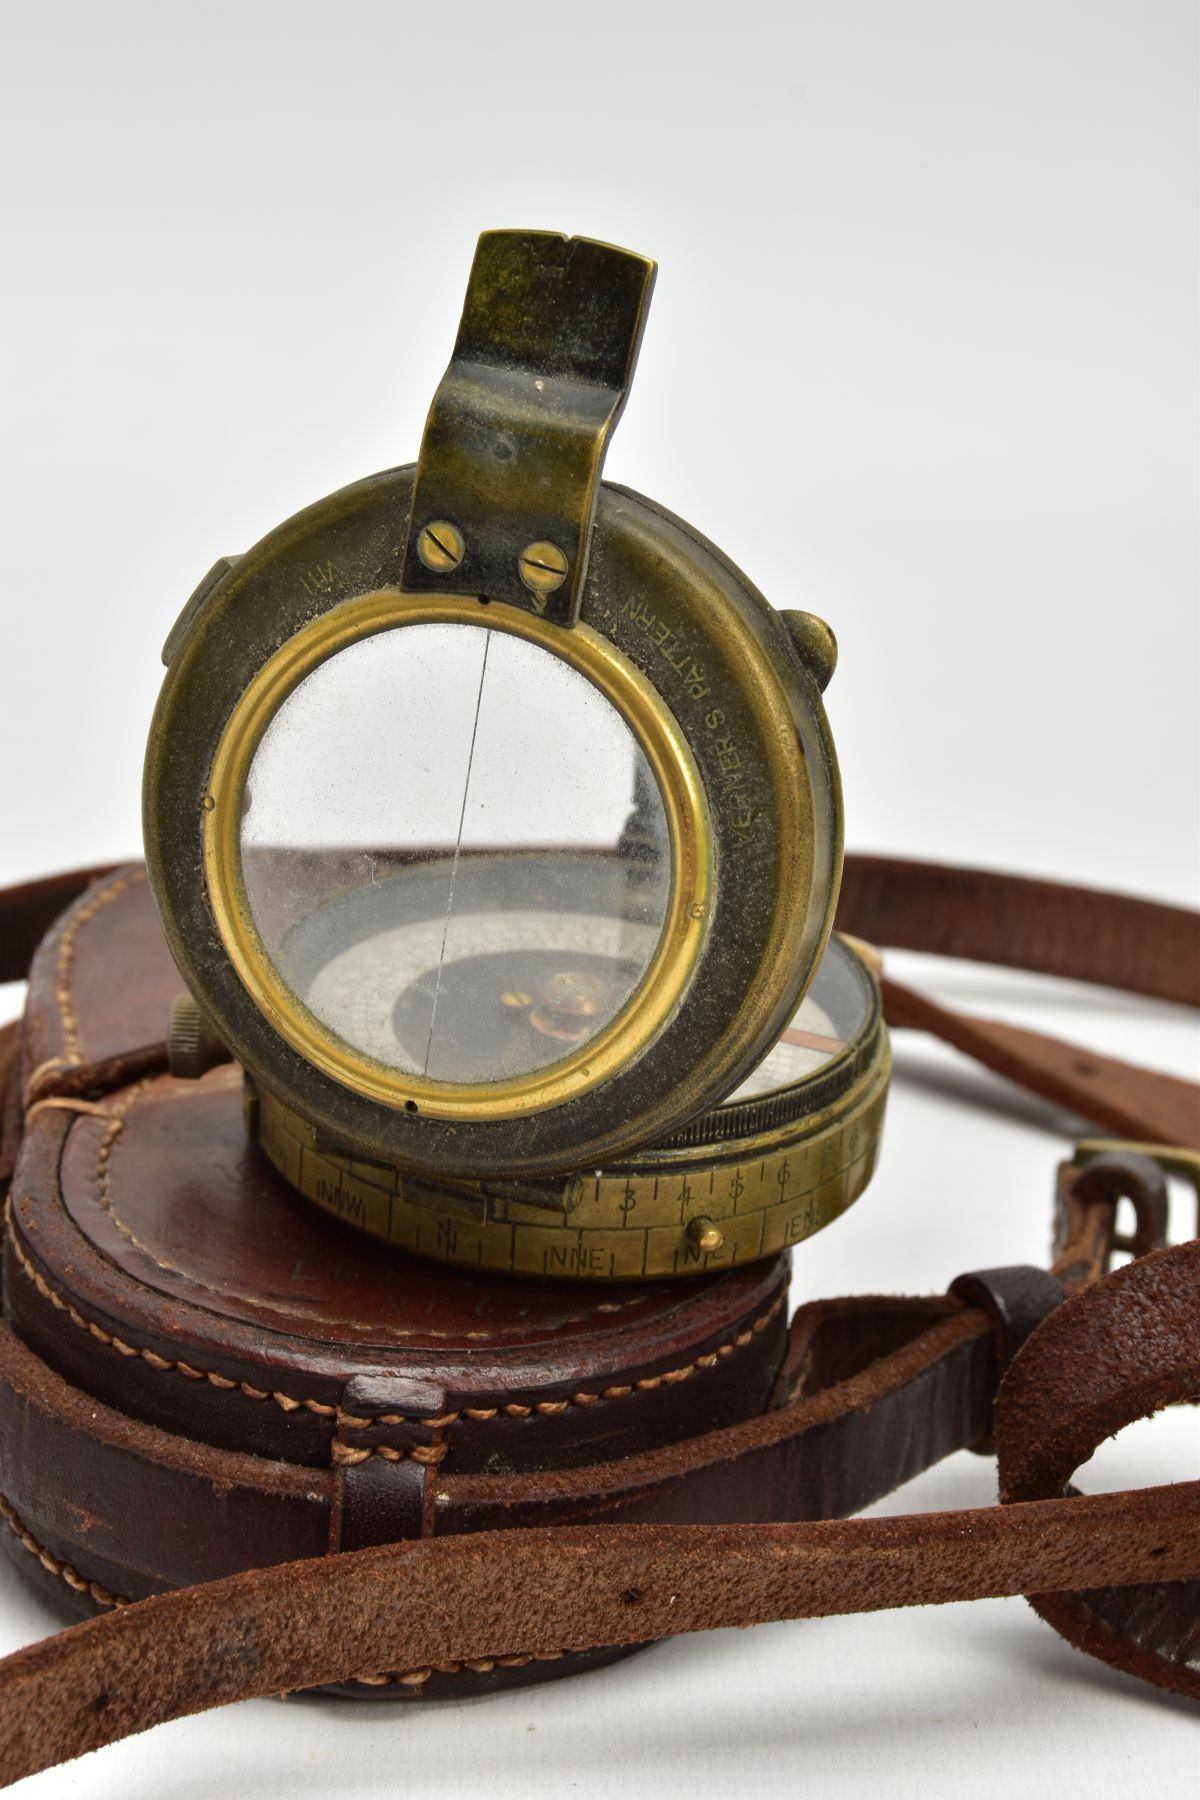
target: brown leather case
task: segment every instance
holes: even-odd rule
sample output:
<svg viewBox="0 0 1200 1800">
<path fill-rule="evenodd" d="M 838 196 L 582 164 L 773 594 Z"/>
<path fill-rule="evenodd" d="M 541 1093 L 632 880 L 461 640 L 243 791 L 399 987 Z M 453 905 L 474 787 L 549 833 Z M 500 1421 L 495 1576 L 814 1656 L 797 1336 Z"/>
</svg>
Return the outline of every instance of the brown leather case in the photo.
<svg viewBox="0 0 1200 1800">
<path fill-rule="evenodd" d="M 65 1385 L 10 1463 L 9 1508 L 45 1556 L 32 1562 L 14 1531 L 3 1535 L 23 1566 L 41 1571 L 59 1597 L 84 1610 L 285 1560 L 446 1531 L 437 1500 L 448 1478 L 571 1469 L 628 1457 L 754 1417 L 766 1410 L 785 1347 L 787 1257 L 680 1284 L 585 1287 L 472 1276 L 409 1257 L 330 1222 L 293 1193 L 245 1138 L 240 1071 L 227 1066 L 192 1084 L 150 1071 L 179 979 L 164 947 L 140 868 L 102 879 L 61 921 L 36 955 L 22 1040 L 22 1083 L 34 1101 L 14 1181 L 5 1256 L 5 1312 L 19 1337 Z M 360 1689 L 392 1696 L 453 1690 L 458 1676 L 436 1674 L 423 1683 Z M 561 1672 L 541 1663 L 474 1677 L 474 1685 Z M 154 1428 L 131 1438 L 124 1421 Z M 78 1577 L 67 1586 L 51 1565 Z"/>
<path fill-rule="evenodd" d="M 1054 1271 L 1003 1267 L 960 1277 L 946 1296 L 810 1301 L 784 1330 L 781 1262 L 680 1286 L 585 1291 L 484 1280 L 409 1261 L 309 1213 L 246 1145 L 233 1070 L 182 1087 L 165 1078 L 164 1017 L 177 984 L 138 868 L 96 873 L 37 951 L 22 1042 L 0 1030 L 1 1180 L 20 1141 L 5 1234 L 7 1320 L 0 1338 L 0 1541 L 62 1600 L 104 1614 L 8 1659 L 0 1676 L 0 1782 L 202 1706 L 302 1686 L 435 1695 L 569 1672 L 667 1634 L 758 1620 L 1025 1592 L 1068 1639 L 1120 1669 L 1196 1698 L 1200 1484 L 1064 1498 L 1063 1483 L 1103 1437 L 1162 1406 L 1195 1399 L 1200 1245 L 1161 1248 L 1167 1199 L 1156 1163 L 1126 1150 L 1060 1171 Z M 848 860 L 839 923 L 891 942 L 1079 977 L 1196 1004 L 1200 918 L 1150 903 L 978 872 L 859 857 Z M 1104 1127 L 1200 1148 L 1194 1086 L 943 1007 L 885 981 L 891 1021 L 916 1024 Z M 1003 1506 L 836 1524 L 958 1447 L 989 1448 L 994 1432 Z M 0 896 L 0 972 L 19 978 L 38 932 L 84 885 L 71 875 Z M 1134 1202 L 1134 1263 L 1106 1275 L 1121 1200 Z"/>
</svg>

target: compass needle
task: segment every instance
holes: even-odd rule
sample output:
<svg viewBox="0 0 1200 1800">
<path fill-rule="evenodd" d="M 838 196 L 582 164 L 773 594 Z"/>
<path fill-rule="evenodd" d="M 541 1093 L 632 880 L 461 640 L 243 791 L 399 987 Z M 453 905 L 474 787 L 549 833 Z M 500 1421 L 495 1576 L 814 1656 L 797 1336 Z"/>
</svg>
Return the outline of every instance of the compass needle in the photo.
<svg viewBox="0 0 1200 1800">
<path fill-rule="evenodd" d="M 422 1073 L 427 1076 L 434 1035 L 447 942 L 453 908 L 454 896 L 478 733 L 479 720 L 491 641 L 490 635 L 485 635 L 472 727 L 467 766 L 454 850 L 443 932 Z"/>
</svg>

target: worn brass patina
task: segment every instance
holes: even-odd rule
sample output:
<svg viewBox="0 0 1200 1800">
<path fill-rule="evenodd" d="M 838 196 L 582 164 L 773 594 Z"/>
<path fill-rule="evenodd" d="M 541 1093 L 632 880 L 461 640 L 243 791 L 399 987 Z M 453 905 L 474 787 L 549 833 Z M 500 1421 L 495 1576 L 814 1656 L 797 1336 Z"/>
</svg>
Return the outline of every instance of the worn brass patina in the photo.
<svg viewBox="0 0 1200 1800">
<path fill-rule="evenodd" d="M 445 591 L 435 578 L 452 574 L 467 588 L 564 624 L 577 618 L 586 572 L 591 528 L 606 442 L 621 413 L 633 373 L 655 276 L 652 261 L 609 245 L 547 233 L 494 231 L 479 240 L 453 356 L 431 406 L 421 446 L 402 583 L 407 591 Z M 440 521 L 450 526 L 457 555 L 441 564 L 421 549 Z"/>
<path fill-rule="evenodd" d="M 841 813 L 836 763 L 820 696 L 837 658 L 831 631 L 806 613 L 779 613 L 700 535 L 646 499 L 600 481 L 602 459 L 632 375 L 655 271 L 647 260 L 597 243 L 505 231 L 481 238 L 453 358 L 429 412 L 418 465 L 370 477 L 302 511 L 242 557 L 221 559 L 188 602 L 164 649 L 167 673 L 148 744 L 144 796 L 147 865 L 167 938 L 206 1026 L 246 1068 L 256 1131 L 267 1154 L 316 1202 L 411 1249 L 494 1268 L 595 1277 L 678 1274 L 758 1256 L 814 1230 L 856 1196 L 872 1166 L 888 1057 L 879 1025 L 835 1066 L 852 1074 L 751 1112 L 722 1104 L 786 1030 L 828 942 L 841 860 Z M 584 955 L 544 967 L 495 965 L 493 1013 L 543 1047 L 525 1071 L 451 1080 L 375 1054 L 317 1015 L 301 985 L 283 977 L 248 900 L 241 837 L 254 755 L 291 694 L 335 656 L 374 637 L 425 625 L 472 627 L 537 646 L 586 679 L 633 734 L 645 774 L 617 851 L 635 887 L 660 803 L 668 870 L 660 933 L 629 994 L 607 1000 L 605 978 Z M 395 884 L 436 875 L 438 850 L 398 853 L 380 845 L 380 865 Z M 475 849 L 468 877 L 486 886 L 529 850 Z"/>
</svg>

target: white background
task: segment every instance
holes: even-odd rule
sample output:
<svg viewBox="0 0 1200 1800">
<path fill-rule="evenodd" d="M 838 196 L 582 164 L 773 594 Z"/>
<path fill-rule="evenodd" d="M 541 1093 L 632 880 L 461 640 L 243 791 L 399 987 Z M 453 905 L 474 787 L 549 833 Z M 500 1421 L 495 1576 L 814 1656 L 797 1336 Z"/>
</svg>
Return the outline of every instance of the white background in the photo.
<svg viewBox="0 0 1200 1800">
<path fill-rule="evenodd" d="M 0 879 L 136 852 L 141 752 L 167 627 L 205 569 L 327 490 L 416 453 L 426 406 L 447 359 L 477 231 L 521 224 L 603 237 L 657 257 L 662 268 L 633 395 L 608 470 L 698 524 L 779 604 L 823 612 L 843 654 L 828 701 L 842 754 L 850 844 L 1070 877 L 1195 902 L 1200 875 L 1197 385 L 1197 12 L 1181 0 L 841 0 L 773 5 L 559 4 L 153 4 L 7 4 L 2 58 L 4 401 Z M 1076 1656 L 1016 1601 L 740 1633 L 664 1646 L 607 1673 L 451 1709 L 262 1703 L 178 1725 L 26 1784 L 29 1796 L 481 1796 L 785 1794 L 1181 1794 L 1194 1786 L 1197 1713 Z M 963 1267 L 1043 1257 L 1052 1171 L 1072 1128 L 920 1041 L 902 1046 L 883 1172 L 855 1213 L 796 1259 L 799 1294 L 939 1288 Z M 1172 1009 L 958 970 L 939 991 L 1183 1073 L 1197 1069 L 1196 1032 Z M 1196 1423 L 1182 1416 L 1118 1444 L 1092 1485 L 1196 1472 Z M 934 1507 L 991 1500 L 992 1466 L 963 1455 L 914 1486 L 901 1503 Z M 49 1630 L 52 1616 L 0 1567 L 2 1636 L 12 1646 Z"/>
</svg>

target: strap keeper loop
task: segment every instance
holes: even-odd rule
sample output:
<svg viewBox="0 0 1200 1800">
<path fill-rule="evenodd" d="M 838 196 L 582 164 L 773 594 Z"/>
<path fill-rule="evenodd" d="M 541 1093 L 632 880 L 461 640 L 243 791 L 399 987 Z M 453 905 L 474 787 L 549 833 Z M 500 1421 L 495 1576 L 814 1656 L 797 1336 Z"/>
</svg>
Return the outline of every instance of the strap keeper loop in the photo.
<svg viewBox="0 0 1200 1800">
<path fill-rule="evenodd" d="M 963 1273 L 952 1282 L 948 1292 L 967 1306 L 978 1308 L 986 1315 L 991 1326 L 997 1361 L 997 1376 L 1002 1376 L 1033 1331 L 1065 1298 L 1065 1289 L 1055 1276 L 1033 1265 L 1015 1265 Z M 994 1453 L 994 1441 L 990 1424 L 986 1436 L 971 1448 L 982 1455 Z"/>
</svg>

